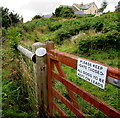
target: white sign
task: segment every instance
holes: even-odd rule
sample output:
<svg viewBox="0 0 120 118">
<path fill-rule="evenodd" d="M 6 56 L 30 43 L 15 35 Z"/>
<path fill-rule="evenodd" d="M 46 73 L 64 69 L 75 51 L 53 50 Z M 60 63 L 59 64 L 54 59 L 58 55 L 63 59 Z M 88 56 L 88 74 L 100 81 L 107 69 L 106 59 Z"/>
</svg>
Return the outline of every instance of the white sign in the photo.
<svg viewBox="0 0 120 118">
<path fill-rule="evenodd" d="M 77 70 L 77 76 L 78 76 L 83 79 L 99 87 L 103 89 L 105 88 L 106 77 L 107 71 L 107 67 L 106 67 L 102 65 L 98 64 L 88 61 L 82 59 L 78 59 Z"/>
</svg>

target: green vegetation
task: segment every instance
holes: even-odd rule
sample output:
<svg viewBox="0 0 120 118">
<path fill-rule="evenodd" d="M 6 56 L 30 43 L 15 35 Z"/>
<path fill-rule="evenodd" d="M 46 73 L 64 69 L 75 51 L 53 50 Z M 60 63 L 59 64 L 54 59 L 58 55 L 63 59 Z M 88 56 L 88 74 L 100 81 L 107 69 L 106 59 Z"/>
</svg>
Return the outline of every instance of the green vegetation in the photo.
<svg viewBox="0 0 120 118">
<path fill-rule="evenodd" d="M 30 105 L 29 96 L 28 92 L 27 87 L 24 82 L 24 78 L 21 74 L 19 58 L 19 52 L 13 50 L 14 42 L 11 46 L 6 43 L 6 44 L 3 45 L 2 52 L 2 69 L 3 67 L 2 74 L 2 111 L 3 109 L 2 116 L 5 118 L 11 117 L 10 118 L 16 117 L 33 118 L 34 116 L 34 114 L 31 106 Z"/>
<path fill-rule="evenodd" d="M 39 15 L 35 15 L 32 19 L 33 20 L 42 18 L 43 17 Z"/>
<path fill-rule="evenodd" d="M 115 7 L 116 9 L 114 10 L 120 12 L 120 1 L 119 1 L 117 6 Z"/>
<path fill-rule="evenodd" d="M 6 29 L 11 26 L 16 24 L 22 20 L 22 16 L 21 18 L 17 13 L 9 12 L 9 9 L 8 8 L 0 7 L 0 12 L 2 13 L 0 13 L 2 16 L 2 27 L 6 28 Z"/>
<path fill-rule="evenodd" d="M 53 16 L 66 18 L 71 17 L 75 16 L 74 15 L 74 12 L 72 8 L 64 6 L 63 6 L 56 8 L 55 13 L 53 13 Z"/>
<path fill-rule="evenodd" d="M 3 33 L 3 91 L 3 115 L 6 117 L 10 116 L 11 117 L 35 117 L 32 111 L 31 102 L 28 92 L 27 93 L 26 83 L 23 82 L 23 79 L 28 77 L 25 75 L 23 76 L 19 67 L 21 65 L 20 60 L 21 54 L 15 50 L 17 44 L 21 44 L 25 47 L 31 50 L 31 45 L 36 42 L 40 42 L 44 43 L 49 40 L 55 41 L 55 49 L 72 54 L 89 59 L 98 61 L 107 65 L 120 68 L 120 63 L 118 59 L 118 55 L 120 54 L 120 30 L 119 15 L 117 11 L 112 13 L 107 13 L 100 16 L 94 17 L 92 15 L 88 15 L 71 18 L 56 17 L 54 16 L 50 18 L 42 18 L 33 20 L 29 22 L 23 24 L 19 24 L 15 27 L 8 28 L 7 30 L 4 28 L 2 29 Z M 90 92 L 94 95 L 108 103 L 110 105 L 119 110 L 118 102 L 120 97 L 118 93 L 120 92 L 119 89 L 107 84 L 105 90 L 102 90 L 81 79 L 76 76 L 76 70 L 61 64 L 63 69 L 67 76 L 69 80 L 70 80 L 79 86 Z M 76 95 L 77 99 L 77 102 L 81 104 L 82 109 L 88 116 L 95 117 L 101 116 L 102 117 L 107 117 L 97 110 L 92 106 L 91 106 L 81 98 Z M 64 96 L 69 98 L 64 86 L 59 82 L 55 81 L 56 83 L 55 85 L 56 89 L 60 91 Z M 65 105 L 63 105 L 56 97 L 55 102 L 70 116 L 74 114 L 67 109 Z M 28 66 L 28 70 L 30 64 L 26 64 Z"/>
</svg>

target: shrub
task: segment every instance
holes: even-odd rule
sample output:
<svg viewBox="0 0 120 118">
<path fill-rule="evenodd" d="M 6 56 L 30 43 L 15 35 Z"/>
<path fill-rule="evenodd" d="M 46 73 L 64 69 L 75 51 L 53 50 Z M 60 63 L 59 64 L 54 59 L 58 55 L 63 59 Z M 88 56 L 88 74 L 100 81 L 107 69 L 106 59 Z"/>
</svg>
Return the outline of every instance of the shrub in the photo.
<svg viewBox="0 0 120 118">
<path fill-rule="evenodd" d="M 9 42 L 10 46 L 14 53 L 15 51 L 16 53 L 16 49 L 21 36 L 22 35 L 18 32 L 20 31 L 17 31 L 17 28 L 11 28 L 13 29 L 8 29 L 6 38 L 9 39 L 7 41 Z"/>
<path fill-rule="evenodd" d="M 58 22 L 60 23 L 56 23 L 48 25 L 48 28 L 51 30 L 49 31 L 54 31 L 59 29 L 62 25 L 62 23 Z"/>
<path fill-rule="evenodd" d="M 57 33 L 57 38 L 61 40 L 59 41 L 62 41 L 66 39 L 66 38 L 70 38 L 71 35 L 70 34 L 68 31 L 61 29 L 63 30 L 59 30 Z"/>
<path fill-rule="evenodd" d="M 39 15 L 35 15 L 32 19 L 33 20 L 43 18 Z"/>
<path fill-rule="evenodd" d="M 65 18 L 72 17 L 74 14 L 74 12 L 72 8 L 67 7 L 63 7 L 63 8 L 60 13 L 61 16 Z"/>
<path fill-rule="evenodd" d="M 79 30 L 89 30 L 90 29 L 90 25 L 89 22 L 85 22 L 87 23 L 82 23 L 78 26 L 79 28 Z"/>
<path fill-rule="evenodd" d="M 93 50 L 101 50 L 105 51 L 110 49 L 114 49 L 119 50 L 120 48 L 120 40 L 119 36 L 120 38 L 120 33 L 117 31 L 112 31 L 105 34 L 106 35 L 100 34 L 102 35 L 91 36 L 85 37 L 81 39 L 79 39 L 79 50 L 83 52 L 83 53 L 87 53 Z"/>
<path fill-rule="evenodd" d="M 115 23 L 117 22 L 108 23 L 108 22 L 104 24 L 103 32 L 105 33 L 111 31 L 112 30 L 116 30 L 120 31 L 120 23 Z"/>
<path fill-rule="evenodd" d="M 74 12 L 72 8 L 68 7 L 65 6 L 64 8 L 63 6 L 61 7 L 56 8 L 55 13 L 53 15 L 57 17 L 65 17 L 63 18 L 72 17 L 74 14 Z"/>
<path fill-rule="evenodd" d="M 23 18 L 22 17 L 21 18 L 19 14 L 15 13 L 15 15 L 12 11 L 11 13 L 8 8 L 0 7 L 0 13 L 2 16 L 2 27 L 4 27 L 6 29 L 9 27 L 14 25 L 20 22 Z M 0 18 L 0 20 L 1 20 L 1 19 Z"/>
<path fill-rule="evenodd" d="M 104 21 L 101 19 L 97 19 L 99 20 L 93 20 L 91 23 L 91 27 L 92 27 L 98 32 L 102 30 L 103 29 Z"/>
<path fill-rule="evenodd" d="M 76 18 L 83 18 L 94 17 L 96 15 L 92 14 L 86 14 L 84 15 L 76 15 Z"/>
<path fill-rule="evenodd" d="M 6 30 L 3 26 L 2 28 L 2 36 L 5 36 L 6 34 Z"/>
</svg>

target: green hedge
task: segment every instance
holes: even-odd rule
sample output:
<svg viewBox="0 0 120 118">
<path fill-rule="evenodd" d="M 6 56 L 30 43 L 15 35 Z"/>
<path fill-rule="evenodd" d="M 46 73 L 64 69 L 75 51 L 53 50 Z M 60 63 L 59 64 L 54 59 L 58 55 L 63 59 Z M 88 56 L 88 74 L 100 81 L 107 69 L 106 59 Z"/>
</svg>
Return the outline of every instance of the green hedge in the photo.
<svg viewBox="0 0 120 118">
<path fill-rule="evenodd" d="M 90 36 L 80 39 L 79 40 L 79 50 L 83 52 L 84 53 L 86 53 L 92 50 L 101 50 L 105 51 L 110 49 L 112 48 L 118 50 L 120 49 L 120 32 L 119 32 L 115 30 L 108 32 L 105 34 L 98 35 L 94 36 Z"/>
</svg>

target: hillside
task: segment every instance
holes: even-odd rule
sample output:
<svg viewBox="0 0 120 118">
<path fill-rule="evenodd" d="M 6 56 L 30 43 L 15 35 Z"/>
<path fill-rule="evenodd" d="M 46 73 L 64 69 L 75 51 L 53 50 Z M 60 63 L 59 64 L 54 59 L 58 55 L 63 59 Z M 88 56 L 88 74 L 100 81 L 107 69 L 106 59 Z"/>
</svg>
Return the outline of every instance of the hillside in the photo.
<svg viewBox="0 0 120 118">
<path fill-rule="evenodd" d="M 83 16 L 76 18 L 71 19 L 53 18 L 55 17 L 45 19 L 43 18 L 39 20 L 33 20 L 33 21 L 18 25 L 19 26 L 9 29 L 6 36 L 12 40 L 13 41 L 16 37 L 19 41 L 19 43 L 21 43 L 27 46 L 29 46 L 35 42 L 39 41 L 44 43 L 45 41 L 52 40 L 56 45 L 57 49 L 66 52 L 71 53 L 77 55 L 83 56 L 99 61 L 108 65 L 116 66 L 120 67 L 116 58 L 117 57 L 120 46 L 120 41 L 119 39 L 120 35 L 119 30 L 120 32 L 120 25 L 118 13 L 108 13 L 97 17 Z M 70 45 L 66 47 L 65 45 Z M 96 54 L 97 53 L 97 57 L 94 53 Z M 100 52 L 100 56 L 99 55 Z"/>
<path fill-rule="evenodd" d="M 3 27 L 3 46 L 2 50 L 3 62 L 3 104 L 4 111 L 3 113 L 5 117 L 11 116 L 12 117 L 23 117 L 23 116 L 32 118 L 35 114 L 32 114 L 32 107 L 30 106 L 30 102 L 28 93 L 27 88 L 25 84 L 22 80 L 24 78 L 22 74 L 22 70 L 20 70 L 21 62 L 18 60 L 22 58 L 20 53 L 16 49 L 16 47 L 19 43 L 30 50 L 31 50 L 31 45 L 36 42 L 40 42 L 44 43 L 50 40 L 54 41 L 56 49 L 65 52 L 89 59 L 98 61 L 107 65 L 120 68 L 120 62 L 119 58 L 120 50 L 120 28 L 119 15 L 116 11 L 116 13 L 107 13 L 100 16 L 94 17 L 90 15 L 84 16 L 79 16 L 75 18 L 65 19 L 53 17 L 49 18 L 42 18 L 38 20 L 34 20 L 29 22 L 17 25 L 6 30 Z M 113 95 L 113 97 L 109 99 L 105 99 L 105 101 L 117 109 L 120 108 L 116 105 L 118 102 L 118 89 L 115 89 L 114 94 L 112 92 L 113 87 L 108 85 L 106 92 L 109 92 L 109 96 Z M 63 66 L 64 70 L 71 80 L 76 81 L 71 78 L 75 76 L 75 72 L 71 68 Z M 92 91 L 95 87 L 91 87 L 91 90 L 89 90 L 88 84 L 81 84 L 82 82 L 75 81 L 88 91 Z M 94 92 L 95 95 L 100 97 L 101 99 L 105 98 L 105 93 L 99 94 L 99 92 Z M 27 64 L 28 60 L 24 59 Z M 29 66 L 29 64 L 26 65 Z"/>
</svg>

